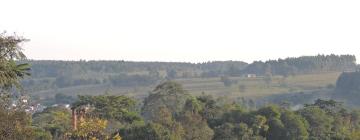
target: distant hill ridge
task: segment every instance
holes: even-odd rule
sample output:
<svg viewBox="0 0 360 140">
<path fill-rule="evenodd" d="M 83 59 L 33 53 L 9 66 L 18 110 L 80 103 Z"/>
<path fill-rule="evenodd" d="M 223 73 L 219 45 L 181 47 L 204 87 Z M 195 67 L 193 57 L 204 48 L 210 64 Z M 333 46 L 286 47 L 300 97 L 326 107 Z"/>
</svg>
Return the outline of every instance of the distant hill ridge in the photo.
<svg viewBox="0 0 360 140">
<path fill-rule="evenodd" d="M 331 72 L 355 71 L 357 67 L 356 61 L 356 57 L 353 55 L 336 55 L 333 54 L 329 55 L 305 56 L 294 58 L 296 57 L 283 59 L 274 60 L 270 60 L 265 62 L 257 61 L 251 64 L 244 69 L 242 73 L 252 73 L 260 75 L 272 74 L 273 75 L 281 75 L 286 76 L 298 74 L 308 74 L 312 73 Z"/>
<path fill-rule="evenodd" d="M 356 71 L 356 57 L 353 55 L 338 55 L 332 54 L 330 55 L 304 56 L 300 57 L 290 57 L 285 59 L 271 60 L 263 62 L 261 61 L 256 61 L 250 64 L 240 61 L 212 61 L 201 63 L 173 62 L 146 62 L 124 61 L 69 61 L 47 60 L 31 60 L 27 61 L 32 65 L 32 77 L 55 77 L 61 74 L 73 74 L 77 75 L 80 73 L 89 73 L 93 72 L 98 73 L 125 73 L 130 74 L 134 73 L 155 72 L 168 72 L 172 71 L 179 72 L 174 76 L 181 77 L 216 77 L 222 75 L 233 75 L 252 74 L 263 75 L 267 74 L 278 75 L 304 74 L 320 72 L 337 71 Z"/>
<path fill-rule="evenodd" d="M 60 93 L 67 95 L 75 96 L 80 94 L 89 95 L 95 95 L 107 92 L 120 95 L 124 94 L 139 97 L 146 95 L 152 87 L 163 81 L 170 80 L 178 81 L 193 93 L 200 94 L 203 92 L 220 96 L 223 95 L 246 96 L 264 96 L 269 94 L 284 93 L 291 91 L 315 89 L 319 87 L 324 87 L 329 84 L 335 84 L 335 81 L 341 72 L 346 71 L 354 71 L 356 68 L 356 58 L 352 55 L 317 55 L 266 61 L 266 62 L 257 61 L 250 64 L 240 61 L 217 61 L 201 63 L 159 62 L 142 62 L 120 61 L 65 61 L 43 60 L 27 60 L 32 65 L 31 76 L 22 81 L 25 91 L 29 93 L 39 100 L 46 101 L 52 99 L 56 95 Z M 223 84 L 220 77 L 234 81 L 233 85 L 227 87 Z M 246 77 L 250 74 L 255 77 Z M 292 75 L 296 76 L 286 78 Z"/>
<path fill-rule="evenodd" d="M 356 59 L 354 55 L 327 55 L 307 56 L 265 61 L 267 62 L 256 61 L 250 64 L 240 61 L 217 61 L 201 63 L 162 62 L 142 62 L 120 61 L 65 61 L 43 60 L 27 60 L 32 66 L 31 77 L 23 80 L 24 87 L 30 92 L 41 91 L 45 90 L 86 85 L 108 85 L 116 87 L 133 87 L 154 85 L 160 81 L 172 79 L 203 78 L 207 78 L 224 76 L 237 77 L 243 76 L 249 74 L 264 76 L 265 75 L 280 75 L 286 77 L 291 75 L 327 72 L 334 72 L 352 71 L 356 70 Z"/>
</svg>

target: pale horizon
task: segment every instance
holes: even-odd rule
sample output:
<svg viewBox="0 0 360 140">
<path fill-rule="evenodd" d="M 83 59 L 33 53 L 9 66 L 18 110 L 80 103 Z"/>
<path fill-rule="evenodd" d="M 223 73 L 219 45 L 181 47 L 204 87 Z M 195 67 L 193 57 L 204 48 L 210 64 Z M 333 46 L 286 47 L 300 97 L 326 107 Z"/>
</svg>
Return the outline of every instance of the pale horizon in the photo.
<svg viewBox="0 0 360 140">
<path fill-rule="evenodd" d="M 360 10 L 360 1 L 351 0 L 347 1 L 319 0 L 292 1 L 282 0 L 268 1 L 264 0 L 252 1 L 221 1 L 195 0 L 173 1 L 163 0 L 147 1 L 143 0 L 127 1 L 95 1 L 81 0 L 73 1 L 69 0 L 55 1 L 38 0 L 32 1 L 22 0 L 2 1 L 5 6 L 0 9 L 0 14 L 4 20 L 0 22 L 0 31 L 14 32 L 31 40 L 23 45 L 25 52 L 29 59 L 40 60 L 114 60 L 137 61 L 186 62 L 195 63 L 213 61 L 225 61 L 230 60 L 250 63 L 254 61 L 323 54 L 348 54 L 355 55 L 360 58 Z"/>
</svg>

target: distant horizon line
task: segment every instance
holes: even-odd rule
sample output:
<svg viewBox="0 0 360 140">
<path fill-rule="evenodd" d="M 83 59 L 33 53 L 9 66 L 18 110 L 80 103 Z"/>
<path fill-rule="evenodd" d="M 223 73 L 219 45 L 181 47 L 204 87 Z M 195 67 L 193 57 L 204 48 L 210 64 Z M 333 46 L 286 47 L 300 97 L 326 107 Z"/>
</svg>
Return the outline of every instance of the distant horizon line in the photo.
<svg viewBox="0 0 360 140">
<path fill-rule="evenodd" d="M 169 63 L 190 63 L 194 64 L 198 63 L 215 62 L 240 62 L 249 63 L 249 62 L 238 60 L 213 60 L 197 62 L 181 61 L 170 61 L 152 60 L 148 60 L 150 61 L 144 60 L 130 60 L 112 59 L 76 59 L 78 60 L 70 59 L 29 59 L 29 58 L 25 60 L 32 61 L 56 61 L 73 62 L 79 62 L 83 61 L 87 62 L 92 61 L 115 61 L 132 62 L 152 62 Z M 257 60 L 260 61 L 262 60 Z M 253 62 L 255 62 L 254 60 Z"/>
<path fill-rule="evenodd" d="M 245 61 L 241 60 L 232 59 L 228 60 L 211 60 L 198 62 L 180 61 L 170 61 L 152 60 L 148 60 L 150 61 L 144 60 L 138 60 L 112 59 L 71 59 L 38 59 L 28 58 L 25 60 L 32 61 L 56 61 L 73 62 L 77 62 L 86 61 L 84 62 L 93 61 L 112 61 L 135 62 L 146 62 L 169 63 L 186 63 L 195 64 L 213 62 L 243 62 L 249 64 L 256 62 L 265 62 L 273 60 L 285 59 L 292 58 L 308 57 L 315 56 L 322 56 L 320 55 L 327 56 L 334 55 L 339 56 L 350 55 L 355 57 L 355 59 L 357 58 L 356 55 L 350 54 L 318 54 L 316 55 L 305 55 L 290 57 L 290 56 L 283 58 L 272 59 L 262 60 L 253 60 L 250 62 Z M 354 63 L 359 64 L 357 61 Z"/>
</svg>

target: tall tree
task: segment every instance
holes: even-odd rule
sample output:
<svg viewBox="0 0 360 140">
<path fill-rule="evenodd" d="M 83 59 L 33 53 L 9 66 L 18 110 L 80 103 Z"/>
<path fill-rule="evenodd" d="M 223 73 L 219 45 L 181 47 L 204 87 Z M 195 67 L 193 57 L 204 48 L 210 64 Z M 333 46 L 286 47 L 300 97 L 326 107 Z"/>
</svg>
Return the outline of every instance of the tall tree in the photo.
<svg viewBox="0 0 360 140">
<path fill-rule="evenodd" d="M 30 75 L 29 71 L 30 69 L 29 65 L 27 63 L 19 64 L 15 61 L 24 60 L 26 59 L 26 56 L 23 54 L 22 49 L 20 45 L 24 42 L 28 40 L 27 39 L 15 35 L 11 36 L 6 35 L 6 32 L 2 33 L 0 33 L 0 94 L 2 101 L 1 100 L 1 105 L 9 105 L 9 100 L 8 100 L 11 95 L 10 90 L 11 88 L 15 87 L 18 89 L 22 88 L 21 87 L 20 83 L 20 79 L 24 78 L 24 76 Z"/>
<path fill-rule="evenodd" d="M 331 137 L 331 130 L 332 126 L 333 118 L 330 116 L 323 110 L 318 107 L 307 107 L 301 110 L 300 109 L 300 114 L 307 120 L 310 126 L 310 139 L 324 139 L 324 140 L 332 138 Z"/>
<path fill-rule="evenodd" d="M 53 139 L 57 140 L 64 139 L 65 137 L 66 132 L 68 132 L 71 128 L 71 123 L 70 125 L 71 119 L 71 115 L 70 110 L 66 109 L 67 108 L 55 107 L 51 107 L 47 108 L 43 111 L 39 113 L 35 113 L 33 116 L 33 125 L 37 127 L 45 129 L 45 130 L 51 134 Z"/>
<path fill-rule="evenodd" d="M 306 120 L 301 116 L 294 113 L 295 112 L 286 111 L 281 117 L 281 119 L 286 129 L 284 138 L 287 140 L 306 140 L 309 138 L 309 134 L 307 130 L 308 128 L 308 124 Z"/>
<path fill-rule="evenodd" d="M 183 88 L 182 85 L 175 82 L 169 81 L 168 81 L 159 85 L 151 92 L 147 98 L 145 98 L 144 103 L 142 110 L 142 116 L 143 116 L 145 120 L 149 121 L 153 120 L 157 118 L 157 115 L 162 107 L 166 107 L 171 113 L 173 115 L 180 113 L 183 109 L 188 98 L 189 100 L 190 96 Z"/>
<path fill-rule="evenodd" d="M 73 104 L 73 108 L 81 107 L 86 106 L 90 106 L 93 110 L 90 111 L 91 115 L 96 116 L 102 119 L 113 120 L 118 121 L 122 123 L 132 123 L 136 121 L 142 121 L 142 120 L 139 115 L 135 112 L 136 102 L 134 99 L 125 96 L 105 95 L 100 95 L 98 96 L 78 96 L 79 100 L 74 103 Z"/>
<path fill-rule="evenodd" d="M 21 92 L 20 79 L 24 78 L 24 76 L 29 75 L 29 71 L 30 69 L 28 64 L 19 64 L 15 61 L 21 60 L 25 60 L 26 58 L 22 51 L 20 44 L 28 40 L 24 38 L 14 35 L 8 36 L 5 32 L 0 34 L 0 115 L 1 119 L 0 128 L 0 139 L 33 139 L 34 128 L 30 127 L 31 123 L 31 118 L 25 111 L 22 104 L 20 104 L 25 102 L 18 101 L 18 105 L 17 103 L 16 106 L 12 106 L 12 101 L 17 98 L 12 92 L 14 88 Z"/>
<path fill-rule="evenodd" d="M 180 116 L 176 119 L 181 123 L 185 131 L 185 135 L 184 138 L 188 140 L 199 140 L 212 139 L 214 134 L 213 130 L 209 127 L 206 120 L 200 115 L 200 111 L 202 110 L 202 106 L 201 106 L 199 101 L 195 98 L 191 98 L 186 101 L 185 107 L 183 111 Z"/>
</svg>

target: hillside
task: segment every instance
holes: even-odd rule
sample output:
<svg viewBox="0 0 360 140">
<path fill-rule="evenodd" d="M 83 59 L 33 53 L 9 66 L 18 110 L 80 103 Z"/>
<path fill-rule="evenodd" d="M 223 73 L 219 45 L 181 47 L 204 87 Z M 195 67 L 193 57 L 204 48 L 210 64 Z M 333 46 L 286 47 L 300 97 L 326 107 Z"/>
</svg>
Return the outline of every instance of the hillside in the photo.
<svg viewBox="0 0 360 140">
<path fill-rule="evenodd" d="M 225 86 L 223 82 L 221 82 L 220 77 L 208 78 L 184 78 L 175 80 L 183 85 L 185 89 L 194 95 L 200 95 L 203 93 L 212 95 L 216 97 L 224 96 L 236 98 L 238 97 L 255 98 L 278 94 L 288 93 L 326 89 L 336 84 L 336 80 L 341 73 L 337 72 L 332 73 L 311 74 L 303 75 L 299 75 L 292 77 L 285 78 L 278 76 L 273 77 L 271 83 L 267 84 L 264 80 L 264 77 L 249 78 L 239 77 L 230 77 L 231 80 L 238 81 L 230 86 Z M 125 95 L 138 98 L 142 98 L 147 96 L 148 92 L 152 90 L 156 85 L 131 87 L 118 87 L 107 84 L 97 84 L 93 85 L 86 85 L 52 89 L 39 91 L 30 93 L 33 96 L 43 100 L 48 100 L 48 98 L 53 98 L 56 94 L 61 93 L 70 96 L 76 97 L 76 95 L 99 95 L 107 92 L 114 95 Z"/>
<path fill-rule="evenodd" d="M 218 61 L 202 63 L 149 62 L 108 61 L 25 61 L 32 65 L 31 78 L 27 78 L 22 81 L 25 91 L 37 101 L 51 101 L 57 93 L 58 94 L 74 97 L 78 95 L 98 95 L 104 93 L 119 95 L 125 95 L 140 98 L 145 97 L 155 86 L 164 81 L 171 80 L 178 82 L 183 85 L 185 89 L 195 95 L 199 95 L 204 93 L 216 96 L 256 98 L 277 94 L 290 93 L 323 89 L 334 87 L 337 77 L 344 71 L 352 71 L 356 69 L 355 57 L 350 55 L 320 55 L 316 56 L 305 56 L 297 58 L 291 58 L 267 61 L 265 62 L 256 62 L 249 64 L 239 61 Z"/>
<path fill-rule="evenodd" d="M 185 88 L 193 93 L 200 94 L 203 92 L 211 94 L 222 95 L 229 95 L 256 96 L 262 96 L 270 94 L 288 92 L 288 91 L 309 90 L 323 88 L 330 85 L 334 85 L 338 76 L 342 73 L 336 72 L 331 73 L 313 74 L 299 75 L 292 77 L 284 78 L 280 76 L 276 76 L 272 78 L 272 82 L 268 85 L 264 80 L 264 77 L 249 78 L 241 77 L 230 77 L 230 79 L 237 81 L 237 82 L 228 87 L 221 82 L 220 77 L 208 78 L 183 78 L 173 80 L 182 84 Z M 63 88 L 59 88 L 53 89 L 60 93 L 65 92 L 74 93 L 74 95 L 77 91 L 84 94 L 94 94 L 99 93 L 99 91 L 104 91 L 109 90 L 113 93 L 129 93 L 133 92 L 134 94 L 139 93 L 141 96 L 141 92 L 146 92 L 157 84 L 148 86 L 126 87 L 116 87 L 109 85 L 104 84 L 100 84 L 77 86 L 67 87 Z M 46 93 L 47 89 L 39 92 L 33 92 L 37 94 Z M 83 93 L 81 89 L 84 89 Z M 48 91 L 51 92 L 52 90 Z"/>
</svg>

